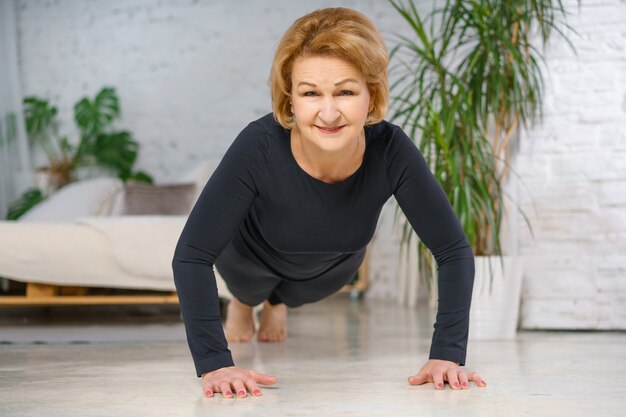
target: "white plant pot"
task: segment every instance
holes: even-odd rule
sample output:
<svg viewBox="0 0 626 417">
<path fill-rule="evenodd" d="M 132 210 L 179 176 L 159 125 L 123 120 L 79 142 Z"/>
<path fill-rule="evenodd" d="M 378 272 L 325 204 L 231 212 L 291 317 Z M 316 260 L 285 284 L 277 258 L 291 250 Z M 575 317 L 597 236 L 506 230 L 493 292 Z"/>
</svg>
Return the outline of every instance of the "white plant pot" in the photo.
<svg viewBox="0 0 626 417">
<path fill-rule="evenodd" d="M 522 271 L 523 264 L 521 257 L 513 256 L 503 256 L 504 274 L 502 268 L 500 258 L 496 256 L 475 256 L 475 276 L 470 314 L 469 339 L 478 340 L 493 340 L 514 339 L 516 335 L 521 295 Z M 490 292 L 490 276 L 489 263 L 490 261 L 493 274 L 493 279 Z"/>
</svg>

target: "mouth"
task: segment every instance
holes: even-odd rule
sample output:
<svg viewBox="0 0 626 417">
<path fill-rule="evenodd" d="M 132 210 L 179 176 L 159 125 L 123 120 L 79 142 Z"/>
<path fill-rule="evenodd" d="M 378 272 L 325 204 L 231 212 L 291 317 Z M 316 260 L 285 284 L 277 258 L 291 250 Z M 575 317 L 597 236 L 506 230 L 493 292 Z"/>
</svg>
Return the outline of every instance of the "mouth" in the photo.
<svg viewBox="0 0 626 417">
<path fill-rule="evenodd" d="M 315 127 L 318 128 L 319 131 L 325 134 L 334 134 L 340 131 L 344 126 L 339 126 L 332 128 L 326 128 L 318 126 Z"/>
</svg>

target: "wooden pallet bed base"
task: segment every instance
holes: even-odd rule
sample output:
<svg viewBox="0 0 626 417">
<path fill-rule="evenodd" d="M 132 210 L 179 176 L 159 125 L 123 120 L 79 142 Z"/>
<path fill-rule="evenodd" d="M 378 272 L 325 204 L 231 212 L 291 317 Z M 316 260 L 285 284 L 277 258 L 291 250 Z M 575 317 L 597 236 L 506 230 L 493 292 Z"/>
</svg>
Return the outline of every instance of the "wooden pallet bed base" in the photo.
<svg viewBox="0 0 626 417">
<path fill-rule="evenodd" d="M 165 295 L 87 295 L 88 287 L 75 287 L 51 285 L 47 284 L 27 283 L 26 294 L 22 296 L 0 296 L 0 307 L 44 306 L 57 305 L 103 305 L 126 304 L 178 304 L 178 297 L 176 292 L 163 293 Z"/>
<path fill-rule="evenodd" d="M 7 307 L 45 306 L 60 305 L 105 305 L 128 304 L 179 304 L 177 292 L 166 292 L 162 295 L 88 295 L 89 287 L 73 286 L 64 286 L 35 283 L 27 283 L 26 294 L 22 296 L 0 296 L 0 308 Z M 368 269 L 369 247 L 363 262 L 358 271 L 358 280 L 353 284 L 345 285 L 340 292 L 350 292 L 352 296 L 362 296 L 369 286 L 368 275 Z"/>
</svg>

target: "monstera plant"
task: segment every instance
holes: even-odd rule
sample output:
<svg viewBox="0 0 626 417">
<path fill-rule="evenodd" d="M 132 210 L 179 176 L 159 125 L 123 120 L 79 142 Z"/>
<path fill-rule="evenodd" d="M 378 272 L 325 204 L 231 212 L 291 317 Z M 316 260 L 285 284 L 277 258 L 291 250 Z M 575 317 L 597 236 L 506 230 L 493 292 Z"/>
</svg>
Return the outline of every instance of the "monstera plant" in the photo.
<svg viewBox="0 0 626 417">
<path fill-rule="evenodd" d="M 47 100 L 32 96 L 24 98 L 24 115 L 30 147 L 40 147 L 47 156 L 48 164 L 37 168 L 38 174 L 44 174 L 47 179 L 44 189 L 36 188 L 27 189 L 9 208 L 7 219 L 15 220 L 56 190 L 78 179 L 78 171 L 82 168 L 99 168 L 111 171 L 124 182 L 130 179 L 150 183 L 154 182 L 147 172 L 132 170 L 138 155 L 139 145 L 128 131 L 113 129 L 112 124 L 120 115 L 119 99 L 114 88 L 104 87 L 92 100 L 85 96 L 74 105 L 74 120 L 79 131 L 79 139 L 75 145 L 70 142 L 67 136 L 60 137 L 56 118 L 58 109 Z"/>
</svg>

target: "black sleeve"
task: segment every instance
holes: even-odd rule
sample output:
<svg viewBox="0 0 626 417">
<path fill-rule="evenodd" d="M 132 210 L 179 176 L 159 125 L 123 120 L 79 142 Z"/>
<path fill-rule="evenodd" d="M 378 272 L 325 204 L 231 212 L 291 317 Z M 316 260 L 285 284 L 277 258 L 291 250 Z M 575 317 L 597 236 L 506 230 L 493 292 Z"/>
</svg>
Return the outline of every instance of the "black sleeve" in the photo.
<svg viewBox="0 0 626 417">
<path fill-rule="evenodd" d="M 400 207 L 420 239 L 432 253 L 438 265 L 438 309 L 429 358 L 458 362 L 462 367 L 465 363 L 469 325 L 469 316 L 474 277 L 474 256 L 468 240 L 456 215 L 442 188 L 430 170 L 423 156 L 417 147 L 400 128 L 394 126 L 394 133 L 387 151 L 387 173 L 391 189 Z"/>
<path fill-rule="evenodd" d="M 243 129 L 232 144 L 201 193 L 187 220 L 176 246 L 172 262 L 175 285 L 178 293 L 182 317 L 184 322 L 187 338 L 197 375 L 234 364 L 222 327 L 217 289 L 213 266 L 215 260 L 232 238 L 250 209 L 258 192 L 258 180 L 264 157 L 264 145 L 267 133 L 261 126 L 253 122 Z"/>
</svg>

